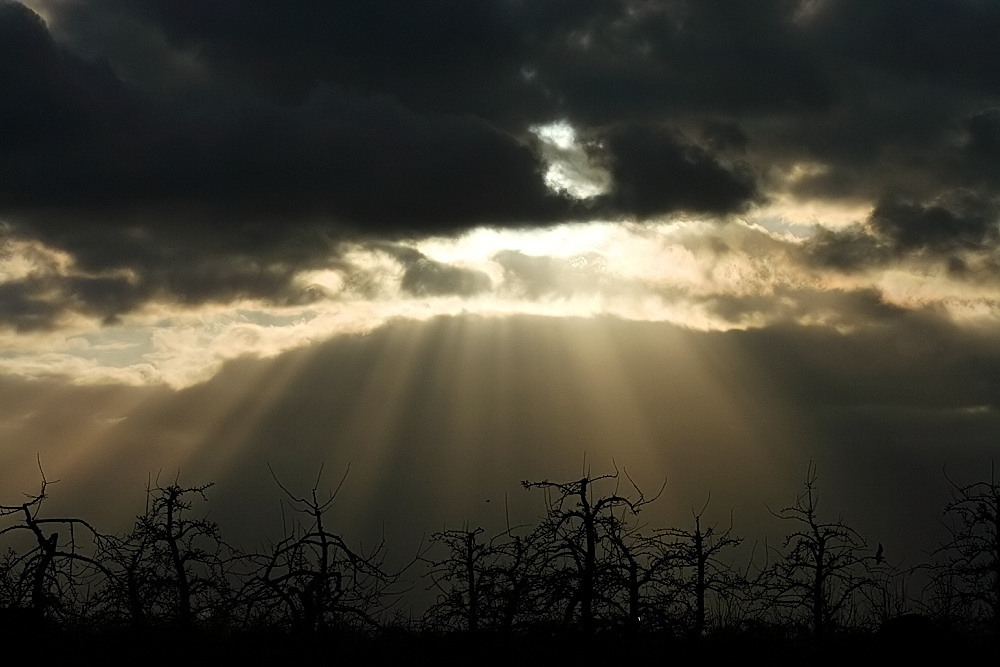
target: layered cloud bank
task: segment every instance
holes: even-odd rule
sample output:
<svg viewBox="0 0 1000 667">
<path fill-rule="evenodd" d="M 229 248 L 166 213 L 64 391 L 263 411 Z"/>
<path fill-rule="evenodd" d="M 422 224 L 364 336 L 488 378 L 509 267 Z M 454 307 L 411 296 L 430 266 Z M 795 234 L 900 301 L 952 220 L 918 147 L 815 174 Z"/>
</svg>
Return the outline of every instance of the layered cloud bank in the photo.
<svg viewBox="0 0 1000 667">
<path fill-rule="evenodd" d="M 116 276 L 87 274 L 67 254 L 31 241 L 9 241 L 5 303 L 9 326 L 0 335 L 8 352 L 0 361 L 3 372 L 30 377 L 64 377 L 82 383 L 168 384 L 178 388 L 209 379 L 225 361 L 245 355 L 270 356 L 342 334 L 363 335 L 396 318 L 424 320 L 440 315 L 507 316 L 520 313 L 565 317 L 609 315 L 628 320 L 667 322 L 698 330 L 748 329 L 780 325 L 821 326 L 847 333 L 929 319 L 990 332 L 997 330 L 997 282 L 986 266 L 998 260 L 995 253 L 981 249 L 953 249 L 947 259 L 896 252 L 888 240 L 848 227 L 796 237 L 751 223 L 675 222 L 664 224 L 593 223 L 527 231 L 474 230 L 461 236 L 342 244 L 328 266 L 290 269 L 280 297 L 265 298 L 235 289 L 228 299 L 179 299 L 160 290 L 141 300 L 142 278 L 127 270 Z M 79 295 L 80 290 L 107 298 L 117 286 L 113 302 L 134 301 L 128 313 L 105 313 Z M 190 280 L 217 281 L 224 268 L 208 262 Z"/>
<path fill-rule="evenodd" d="M 0 370 L 29 377 L 58 376 L 81 382 L 166 383 L 177 388 L 210 378 L 224 360 L 248 354 L 268 356 L 338 334 L 367 332 L 394 318 L 458 313 L 595 315 L 671 322 L 703 330 L 809 323 L 856 331 L 917 310 L 965 326 L 996 327 L 1000 143 L 1000 7 L 980 2 L 767 1 L 421 2 L 309 3 L 129 0 L 1 0 L 0 5 L 0 349 Z"/>
</svg>

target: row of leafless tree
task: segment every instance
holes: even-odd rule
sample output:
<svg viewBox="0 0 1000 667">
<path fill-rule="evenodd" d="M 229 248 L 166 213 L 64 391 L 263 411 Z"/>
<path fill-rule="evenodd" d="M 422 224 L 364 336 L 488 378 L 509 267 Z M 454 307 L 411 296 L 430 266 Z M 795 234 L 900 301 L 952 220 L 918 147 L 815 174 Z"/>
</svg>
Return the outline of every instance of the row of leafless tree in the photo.
<svg viewBox="0 0 1000 667">
<path fill-rule="evenodd" d="M 0 565 L 0 604 L 7 618 L 21 623 L 45 624 L 54 622 L 99 627 L 131 626 L 137 629 L 166 624 L 183 629 L 276 628 L 310 632 L 321 628 L 376 626 L 384 609 L 384 597 L 394 578 L 382 568 L 383 544 L 367 554 L 354 550 L 324 522 L 336 493 L 322 497 L 316 486 L 306 496 L 297 496 L 279 484 L 291 513 L 283 538 L 257 554 L 240 550 L 223 541 L 218 524 L 197 514 L 194 504 L 205 500 L 210 485 L 186 487 L 176 483 L 148 487 L 146 508 L 126 535 L 108 535 L 81 518 L 46 517 L 41 510 L 49 487 L 43 473 L 40 491 L 20 504 L 0 506 L 0 516 L 7 519 L 0 536 L 9 540 Z"/>
<path fill-rule="evenodd" d="M 846 628 L 876 628 L 887 619 L 917 612 L 941 626 L 1000 634 L 1000 481 L 952 484 L 953 499 L 943 510 L 951 538 L 937 551 L 935 562 L 918 568 L 927 583 L 917 597 L 902 590 L 915 571 L 899 571 L 847 523 L 820 515 L 815 470 L 810 467 L 800 496 L 774 515 L 788 523 L 784 542 L 748 551 L 731 526 L 704 525 L 704 506 L 685 528 L 651 529 L 642 522 L 642 510 L 659 497 L 647 498 L 625 473 L 589 476 L 571 482 L 524 481 L 524 488 L 544 496 L 545 513 L 534 525 L 510 526 L 494 537 L 470 527 L 436 533 L 411 567 L 423 567 L 423 578 L 437 598 L 417 624 L 421 629 L 490 632 L 577 629 L 586 632 L 660 632 L 698 636 L 721 631 L 805 632 L 821 637 Z M 329 630 L 375 630 L 391 620 L 400 573 L 386 569 L 384 542 L 371 551 L 354 549 L 330 526 L 327 514 L 339 489 L 320 494 L 319 479 L 307 495 L 297 495 L 279 483 L 288 518 L 282 538 L 253 554 L 225 543 L 217 525 L 197 510 L 210 486 L 149 485 L 145 509 L 125 535 L 108 535 L 80 518 L 46 516 L 42 510 L 49 485 L 42 474 L 41 489 L 20 504 L 0 505 L 0 537 L 6 550 L 0 561 L 0 602 L 6 623 L 83 625 L 93 627 L 245 629 L 268 628 L 307 633 Z"/>
<path fill-rule="evenodd" d="M 432 536 L 441 557 L 429 560 L 431 580 L 440 593 L 428 620 L 449 628 L 507 630 L 544 624 L 578 627 L 586 631 L 615 628 L 628 632 L 663 631 L 695 635 L 722 630 L 804 632 L 820 637 L 844 628 L 879 628 L 887 619 L 919 615 L 940 629 L 977 630 L 1000 634 L 1000 543 L 997 520 L 1000 509 L 1000 484 L 995 480 L 952 486 L 953 499 L 943 511 L 950 538 L 937 552 L 937 562 L 902 571 L 884 561 L 881 544 L 874 547 L 843 520 L 827 520 L 820 514 L 815 470 L 811 465 L 801 493 L 792 504 L 772 514 L 787 523 L 789 531 L 780 545 L 765 546 L 738 568 L 735 555 L 743 541 L 732 529 L 703 524 L 704 507 L 693 515 L 688 528 L 647 529 L 640 521 L 640 511 L 657 498 L 647 499 L 626 475 L 613 474 L 567 482 L 524 482 L 524 487 L 545 493 L 546 514 L 537 526 L 508 530 L 488 540 L 481 529 L 445 531 Z M 922 581 L 919 595 L 910 598 L 905 589 L 910 580 Z"/>
</svg>

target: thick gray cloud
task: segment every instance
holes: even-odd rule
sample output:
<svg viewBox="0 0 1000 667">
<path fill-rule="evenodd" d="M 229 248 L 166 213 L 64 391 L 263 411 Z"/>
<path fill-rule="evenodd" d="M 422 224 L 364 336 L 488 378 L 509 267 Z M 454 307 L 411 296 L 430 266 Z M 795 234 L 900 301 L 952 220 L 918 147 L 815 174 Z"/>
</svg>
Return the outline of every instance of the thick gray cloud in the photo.
<svg viewBox="0 0 1000 667">
<path fill-rule="evenodd" d="M 836 230 L 820 230 L 806 245 L 806 261 L 816 265 L 835 269 L 844 272 L 870 269 L 885 264 L 896 257 L 896 252 L 885 240 L 877 238 L 866 228 L 858 223 L 846 229 Z"/>
<path fill-rule="evenodd" d="M 858 225 L 835 231 L 823 230 L 806 244 L 809 261 L 846 272 L 875 268 L 906 257 L 929 256 L 944 262 L 957 273 L 964 272 L 965 260 L 962 254 L 996 251 L 1000 238 L 1000 200 L 994 197 L 985 198 L 968 190 L 949 192 L 927 201 L 893 197 L 879 201 L 869 216 L 866 226 Z"/>
<path fill-rule="evenodd" d="M 0 310 L 3 314 L 2 323 L 11 326 L 20 331 L 29 331 L 53 327 L 59 315 L 67 305 L 63 299 L 55 300 L 50 297 L 48 286 L 39 280 L 20 280 L 0 284 Z"/>
<path fill-rule="evenodd" d="M 968 133 L 967 149 L 978 162 L 979 166 L 986 168 L 995 167 L 1000 163 L 1000 108 L 991 108 L 973 115 L 967 120 L 965 127 Z M 988 173 L 983 176 L 996 176 Z"/>
<path fill-rule="evenodd" d="M 306 227 L 324 226 L 355 234 L 392 235 L 454 229 L 483 223 L 529 224 L 560 219 L 569 215 L 568 203 L 547 191 L 540 177 L 543 165 L 530 146 L 475 115 L 444 111 L 418 114 L 388 95 L 345 88 L 340 81 L 311 81 L 308 92 L 288 104 L 233 94 L 224 84 L 182 102 L 154 97 L 124 82 L 106 65 L 84 60 L 55 43 L 38 17 L 17 3 L 3 2 L 0 20 L 4 33 L 0 85 L 4 91 L 0 117 L 4 132 L 14 138 L 0 153 L 0 214 L 37 236 L 86 255 L 129 228 L 149 229 L 151 237 L 167 236 L 196 248 L 217 233 L 236 245 L 269 245 Z M 136 251 L 122 244 L 119 261 Z"/>
<path fill-rule="evenodd" d="M 604 133 L 599 144 L 605 149 L 613 180 L 612 193 L 608 196 L 611 212 L 643 219 L 674 210 L 715 214 L 723 214 L 745 208 L 758 197 L 754 173 L 746 163 L 740 163 L 728 169 L 707 151 L 668 128 L 644 125 L 615 126 Z"/>
<path fill-rule="evenodd" d="M 980 248 L 994 245 L 1000 236 L 1000 206 L 994 201 L 984 201 L 968 196 L 959 195 L 943 201 L 926 204 L 897 201 L 882 202 L 875 208 L 871 216 L 871 222 L 876 230 L 891 239 L 902 249 L 916 248 L 949 249 Z"/>
<path fill-rule="evenodd" d="M 115 321 L 118 316 L 131 310 L 148 297 L 148 291 L 122 278 L 94 278 L 47 276 L 28 276 L 30 277 L 0 284 L 0 326 L 9 326 L 20 332 L 52 329 L 60 325 L 60 318 L 69 312 L 77 312 L 96 317 L 107 323 Z"/>
<path fill-rule="evenodd" d="M 480 224 L 528 226 L 593 217 L 644 219 L 681 212 L 723 217 L 765 201 L 770 191 L 790 188 L 797 197 L 881 202 L 887 242 L 939 252 L 968 241 L 968 218 L 930 215 L 934 200 L 960 190 L 983 202 L 997 197 L 1000 8 L 989 2 L 960 1 L 767 0 L 751 4 L 723 0 L 479 2 L 286 3 L 262 0 L 236 4 L 223 0 L 35 0 L 49 24 L 15 1 L 0 2 L 0 216 L 23 232 L 66 249 L 88 266 L 158 271 L 160 250 L 267 264 L 309 262 L 303 246 L 329 257 L 330 244 L 310 244 L 311 235 L 381 238 L 452 232 Z M 588 142 L 586 151 L 611 174 L 609 191 L 585 204 L 547 190 L 544 159 L 531 127 L 567 119 Z M 221 278 L 204 288 L 223 299 L 244 289 Z M 797 163 L 816 167 L 791 183 L 783 179 Z M 908 201 L 926 210 L 914 215 L 891 203 Z"/>
</svg>

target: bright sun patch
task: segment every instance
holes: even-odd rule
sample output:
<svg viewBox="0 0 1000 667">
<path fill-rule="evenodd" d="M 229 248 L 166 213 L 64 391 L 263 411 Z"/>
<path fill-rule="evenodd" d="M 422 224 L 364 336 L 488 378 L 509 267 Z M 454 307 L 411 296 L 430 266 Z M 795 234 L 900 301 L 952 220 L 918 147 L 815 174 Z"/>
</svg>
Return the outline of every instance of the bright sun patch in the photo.
<svg viewBox="0 0 1000 667">
<path fill-rule="evenodd" d="M 415 245 L 421 251 L 439 261 L 448 262 L 480 262 L 489 260 L 499 251 L 516 251 L 535 256 L 555 256 L 564 257 L 606 249 L 623 236 L 622 226 L 612 223 L 593 222 L 585 224 L 552 226 L 547 228 L 522 230 L 512 229 L 477 228 L 456 238 L 435 237 L 418 241 Z"/>
<path fill-rule="evenodd" d="M 545 184 L 552 190 L 577 199 L 589 199 L 605 193 L 610 188 L 611 180 L 609 172 L 594 161 L 591 154 L 579 141 L 575 129 L 565 121 L 556 122 L 532 127 L 531 130 L 540 141 L 542 158 L 549 164 L 544 177 Z"/>
</svg>

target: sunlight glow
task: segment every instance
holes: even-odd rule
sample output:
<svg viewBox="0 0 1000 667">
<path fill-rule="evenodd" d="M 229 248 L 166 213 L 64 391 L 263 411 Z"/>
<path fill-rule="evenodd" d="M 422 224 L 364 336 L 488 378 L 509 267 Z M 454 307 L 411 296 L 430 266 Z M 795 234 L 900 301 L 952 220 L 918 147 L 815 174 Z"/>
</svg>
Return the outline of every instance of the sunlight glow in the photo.
<svg viewBox="0 0 1000 667">
<path fill-rule="evenodd" d="M 211 379 L 227 363 L 242 357 L 271 357 L 340 335 L 363 335 L 397 319 L 425 321 L 438 316 L 478 315 L 497 319 L 519 314 L 565 317 L 611 316 L 628 320 L 669 322 L 697 330 L 748 329 L 781 322 L 830 327 L 863 326 L 869 316 L 853 293 L 876 295 L 883 304 L 903 309 L 933 309 L 963 323 L 997 324 L 996 285 L 987 269 L 1000 259 L 968 250 L 962 258 L 968 271 L 956 273 L 944 264 L 922 256 L 900 257 L 887 266 L 850 272 L 824 268 L 808 259 L 808 241 L 821 216 L 835 228 L 866 217 L 865 208 L 832 210 L 817 203 L 792 208 L 778 202 L 730 224 L 696 220 L 635 224 L 599 221 L 531 229 L 478 228 L 454 237 L 435 236 L 408 242 L 342 245 L 328 266 L 301 271 L 291 284 L 309 297 L 282 305 L 251 297 L 219 303 L 186 304 L 164 298 L 151 300 L 109 322 L 74 306 L 73 286 L 81 279 L 137 279 L 123 273 L 82 274 L 69 255 L 34 242 L 8 240 L 9 251 L 0 260 L 0 284 L 15 294 L 27 284 L 31 307 L 58 309 L 49 324 L 35 326 L 28 335 L 14 327 L 0 328 L 0 373 L 29 378 L 68 378 L 79 384 L 165 385 L 179 389 Z M 555 145 L 568 146 L 574 139 L 569 127 L 550 127 L 541 132 Z"/>
<path fill-rule="evenodd" d="M 748 217 L 748 221 L 761 226 L 769 231 L 787 235 L 791 238 L 802 238 L 811 236 L 817 227 L 836 229 L 846 227 L 864 222 L 871 215 L 872 207 L 871 203 L 859 203 L 852 205 L 841 203 L 834 204 L 816 200 L 800 200 L 786 193 L 778 193 L 773 195 L 767 205 L 756 210 Z"/>
<path fill-rule="evenodd" d="M 595 162 L 591 155 L 579 141 L 575 129 L 565 120 L 532 127 L 531 131 L 539 138 L 542 157 L 549 164 L 543 178 L 546 184 L 551 190 L 579 199 L 587 199 L 603 194 L 610 188 L 611 180 L 610 173 L 603 167 Z"/>
<path fill-rule="evenodd" d="M 565 121 L 561 121 L 546 125 L 536 126 L 533 129 L 540 139 L 560 150 L 572 150 L 576 145 L 576 134 L 574 129 Z"/>
<path fill-rule="evenodd" d="M 605 222 L 593 222 L 588 224 L 551 226 L 547 228 L 522 230 L 514 229 L 477 228 L 456 238 L 434 237 L 416 242 L 415 247 L 434 259 L 445 262 L 479 262 L 488 260 L 500 250 L 514 250 L 537 256 L 568 257 L 585 253 L 605 250 L 623 237 L 621 224 Z"/>
</svg>

